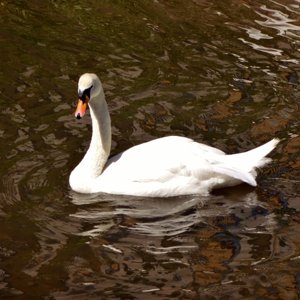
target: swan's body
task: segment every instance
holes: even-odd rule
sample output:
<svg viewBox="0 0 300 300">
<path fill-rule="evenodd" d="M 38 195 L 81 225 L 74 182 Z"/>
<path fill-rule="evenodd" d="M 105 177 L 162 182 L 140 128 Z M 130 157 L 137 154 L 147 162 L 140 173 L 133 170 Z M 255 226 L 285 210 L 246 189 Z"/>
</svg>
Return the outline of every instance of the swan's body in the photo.
<svg viewBox="0 0 300 300">
<path fill-rule="evenodd" d="M 94 193 L 101 192 L 115 194 L 156 197 L 165 197 L 190 194 L 198 194 L 207 195 L 212 189 L 236 185 L 242 182 L 255 186 L 256 168 L 261 167 L 271 160 L 265 156 L 274 149 L 279 140 L 274 139 L 263 145 L 247 152 L 231 155 L 227 155 L 220 150 L 203 144 L 197 143 L 190 139 L 184 137 L 172 136 L 161 138 L 135 146 L 109 159 L 111 143 L 111 131 L 110 118 L 101 82 L 95 74 L 83 74 L 80 79 L 78 85 L 80 100 L 75 116 L 81 118 L 88 102 L 91 114 L 93 132 L 90 146 L 86 154 L 80 163 L 72 172 L 70 176 L 70 185 L 73 190 L 82 193 Z"/>
</svg>

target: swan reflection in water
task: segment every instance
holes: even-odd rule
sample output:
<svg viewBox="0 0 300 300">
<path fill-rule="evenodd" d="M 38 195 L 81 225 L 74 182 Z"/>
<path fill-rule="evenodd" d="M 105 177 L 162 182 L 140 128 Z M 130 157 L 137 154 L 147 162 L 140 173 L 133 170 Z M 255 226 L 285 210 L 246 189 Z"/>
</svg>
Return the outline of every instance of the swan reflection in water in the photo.
<svg viewBox="0 0 300 300">
<path fill-rule="evenodd" d="M 90 228 L 78 234 L 92 237 L 107 233 L 113 227 L 118 226 L 120 230 L 125 228 L 130 232 L 148 236 L 158 237 L 162 237 L 179 235 L 197 231 L 208 226 L 212 227 L 225 228 L 234 234 L 245 233 L 243 234 L 257 233 L 272 233 L 276 226 L 273 213 L 270 213 L 267 204 L 258 200 L 256 191 L 231 193 L 230 191 L 228 195 L 212 195 L 205 197 L 196 195 L 183 197 L 161 198 L 149 198 L 145 199 L 139 197 L 119 196 L 104 194 L 80 194 L 71 191 L 70 194 L 72 201 L 78 207 L 78 211 L 71 215 L 85 223 L 84 228 Z M 233 220 L 228 221 L 229 217 Z"/>
<path fill-rule="evenodd" d="M 257 192 L 243 186 L 239 189 L 231 189 L 206 197 L 196 195 L 190 196 L 158 199 L 108 195 L 104 194 L 86 194 L 70 193 L 71 200 L 77 207 L 77 211 L 72 214 L 72 218 L 81 225 L 81 230 L 75 234 L 88 238 L 87 243 L 94 254 L 103 274 L 99 288 L 114 285 L 116 280 L 127 286 L 123 291 L 131 291 L 137 289 L 137 281 L 140 289 L 145 290 L 159 286 L 164 282 L 160 292 L 187 288 L 188 283 L 204 286 L 228 280 L 227 276 L 234 274 L 239 277 L 243 275 L 243 267 L 255 266 L 257 268 L 274 257 L 273 250 L 276 239 L 275 231 L 277 224 L 274 216 L 266 203 L 259 200 Z M 174 279 L 179 276 L 185 278 L 174 285 Z M 227 289 L 232 285 L 226 283 Z"/>
</svg>

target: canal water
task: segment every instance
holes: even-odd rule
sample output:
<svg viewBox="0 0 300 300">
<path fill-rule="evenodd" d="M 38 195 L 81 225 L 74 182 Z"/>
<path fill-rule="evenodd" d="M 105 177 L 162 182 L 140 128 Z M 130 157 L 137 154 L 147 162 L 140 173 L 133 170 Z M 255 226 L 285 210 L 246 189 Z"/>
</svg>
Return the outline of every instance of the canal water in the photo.
<svg viewBox="0 0 300 300">
<path fill-rule="evenodd" d="M 16 1 L 0 1 L 0 46 L 1 58 L 0 81 L 0 299 L 298 299 L 300 295 L 300 139 L 299 134 L 300 2 L 296 0 L 242 0 L 214 1 L 199 0 L 83 1 L 46 0 Z M 244 185 L 218 191 L 207 197 L 195 195 L 164 199 L 106 195 L 82 195 L 72 192 L 68 185 L 68 175 L 83 156 L 89 144 L 91 133 L 91 122 L 88 114 L 83 120 L 76 120 L 74 116 L 78 77 L 85 72 L 95 72 L 102 79 L 113 124 L 113 155 L 139 143 L 168 135 L 186 136 L 231 153 L 249 150 L 275 137 L 281 138 L 281 143 L 272 154 L 273 162 L 259 172 L 257 189 Z"/>
</svg>

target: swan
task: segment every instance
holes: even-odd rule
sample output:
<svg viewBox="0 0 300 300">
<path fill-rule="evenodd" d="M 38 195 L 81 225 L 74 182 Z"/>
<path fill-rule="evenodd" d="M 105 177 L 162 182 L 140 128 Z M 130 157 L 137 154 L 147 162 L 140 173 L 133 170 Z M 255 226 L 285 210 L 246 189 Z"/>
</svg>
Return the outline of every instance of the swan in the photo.
<svg viewBox="0 0 300 300">
<path fill-rule="evenodd" d="M 71 173 L 69 179 L 70 189 L 80 193 L 100 193 L 153 197 L 167 197 L 192 194 L 208 195 L 213 189 L 235 185 L 245 182 L 252 186 L 256 186 L 256 169 L 263 166 L 272 160 L 265 156 L 274 149 L 280 140 L 275 138 L 263 145 L 246 152 L 228 155 L 218 149 L 196 142 L 189 138 L 177 136 L 169 136 L 157 139 L 137 145 L 115 156 L 109 158 L 111 146 L 111 120 L 102 85 L 96 74 L 86 73 L 81 76 L 78 83 L 78 94 L 79 98 L 75 114 L 76 119 L 82 118 L 89 106 L 92 123 L 92 135 L 90 145 L 84 157 Z"/>
</svg>

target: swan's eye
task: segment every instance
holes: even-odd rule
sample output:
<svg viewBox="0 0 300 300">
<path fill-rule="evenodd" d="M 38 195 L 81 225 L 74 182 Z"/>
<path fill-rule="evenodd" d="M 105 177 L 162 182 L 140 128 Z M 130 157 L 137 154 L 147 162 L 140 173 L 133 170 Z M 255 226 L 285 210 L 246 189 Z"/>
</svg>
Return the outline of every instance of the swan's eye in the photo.
<svg viewBox="0 0 300 300">
<path fill-rule="evenodd" d="M 93 86 L 90 87 L 82 91 L 80 90 L 78 91 L 78 95 L 79 99 L 83 101 L 84 103 L 88 97 L 89 100 L 90 98 L 90 93 Z"/>
</svg>

